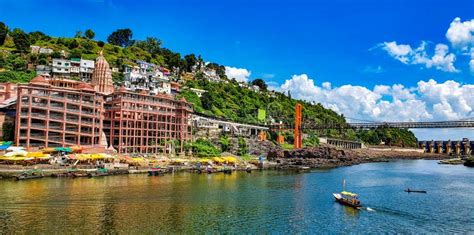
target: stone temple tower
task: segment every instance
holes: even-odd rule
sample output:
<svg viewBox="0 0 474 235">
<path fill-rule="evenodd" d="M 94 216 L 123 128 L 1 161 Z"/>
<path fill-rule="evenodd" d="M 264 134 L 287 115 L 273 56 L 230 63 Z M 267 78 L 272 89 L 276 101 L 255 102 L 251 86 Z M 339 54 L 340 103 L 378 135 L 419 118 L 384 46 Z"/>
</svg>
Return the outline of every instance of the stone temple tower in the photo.
<svg viewBox="0 0 474 235">
<path fill-rule="evenodd" d="M 95 86 L 95 90 L 102 93 L 109 94 L 114 92 L 114 88 L 112 78 L 112 72 L 108 63 L 103 55 L 102 51 L 101 51 L 95 62 L 95 67 L 94 71 L 92 75 L 92 81 L 91 83 Z"/>
</svg>

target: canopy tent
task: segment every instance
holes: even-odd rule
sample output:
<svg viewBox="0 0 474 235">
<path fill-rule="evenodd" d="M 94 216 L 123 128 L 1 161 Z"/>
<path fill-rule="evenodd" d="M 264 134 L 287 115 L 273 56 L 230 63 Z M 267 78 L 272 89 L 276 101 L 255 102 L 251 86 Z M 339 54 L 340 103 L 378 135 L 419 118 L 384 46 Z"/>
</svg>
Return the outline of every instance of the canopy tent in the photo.
<svg viewBox="0 0 474 235">
<path fill-rule="evenodd" d="M 0 144 L 0 150 L 7 150 L 12 144 L 12 142 L 10 141 L 5 141 L 7 142 L 1 141 Z"/>
<path fill-rule="evenodd" d="M 341 192 L 342 195 L 350 197 L 357 197 L 358 195 L 357 194 L 345 191 Z"/>
</svg>

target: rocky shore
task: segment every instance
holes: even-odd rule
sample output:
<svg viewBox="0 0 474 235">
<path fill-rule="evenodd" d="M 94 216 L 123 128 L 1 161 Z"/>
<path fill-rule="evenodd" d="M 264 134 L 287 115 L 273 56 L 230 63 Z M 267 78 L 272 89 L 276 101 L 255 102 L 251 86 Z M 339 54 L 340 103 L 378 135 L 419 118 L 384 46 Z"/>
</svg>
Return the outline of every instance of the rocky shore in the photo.
<svg viewBox="0 0 474 235">
<path fill-rule="evenodd" d="M 398 159 L 427 159 L 436 160 L 445 159 L 449 157 L 445 155 L 437 154 L 422 153 L 414 150 L 413 151 L 407 150 L 401 151 L 393 150 L 393 151 L 371 149 L 365 149 L 351 150 L 339 149 L 325 145 L 318 147 L 293 150 L 272 149 L 268 154 L 268 159 L 277 163 L 273 166 L 278 169 L 294 169 L 317 168 L 329 168 L 354 165 L 363 163 L 388 161 Z"/>
</svg>

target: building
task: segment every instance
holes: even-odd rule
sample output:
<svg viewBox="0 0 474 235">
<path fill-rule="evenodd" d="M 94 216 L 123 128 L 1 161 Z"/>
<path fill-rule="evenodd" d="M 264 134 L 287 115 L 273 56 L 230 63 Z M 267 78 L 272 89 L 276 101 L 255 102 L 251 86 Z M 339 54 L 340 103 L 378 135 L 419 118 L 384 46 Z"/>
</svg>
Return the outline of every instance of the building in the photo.
<svg viewBox="0 0 474 235">
<path fill-rule="evenodd" d="M 31 50 L 31 53 L 36 54 L 48 54 L 48 55 L 53 53 L 54 52 L 53 49 L 47 48 L 43 48 L 39 46 L 30 45 L 32 46 L 30 46 Z"/>
<path fill-rule="evenodd" d="M 9 138 L 8 134 L 4 137 L 4 131 L 8 132 L 4 130 L 8 128 L 12 130 L 9 130 L 8 133 L 13 131 L 12 127 L 14 122 L 15 113 L 15 109 L 14 109 L 17 97 L 17 85 L 12 83 L 0 83 L 0 136 L 2 139 Z"/>
<path fill-rule="evenodd" d="M 59 78 L 67 78 L 76 77 L 83 81 L 87 81 L 87 82 L 91 80 L 95 65 L 93 60 L 87 60 L 79 58 L 72 58 L 69 60 L 65 59 L 53 58 L 52 63 L 52 76 Z M 37 74 L 44 74 L 38 72 L 38 66 L 37 69 Z"/>
<path fill-rule="evenodd" d="M 102 143 L 103 136 L 102 132 L 103 126 L 103 122 L 104 102 L 103 95 L 95 91 L 93 87 L 89 84 L 78 81 L 63 79 L 48 79 L 42 76 L 37 76 L 28 84 L 19 85 L 18 90 L 16 114 L 15 141 L 17 146 L 23 146 L 28 149 L 38 147 L 53 147 L 79 145 L 83 145 L 90 146 Z"/>
<path fill-rule="evenodd" d="M 206 92 L 208 91 L 200 89 L 194 88 L 190 88 L 191 91 L 195 93 L 198 97 L 202 97 L 202 95 Z"/>
<path fill-rule="evenodd" d="M 0 102 L 13 98 L 16 98 L 17 92 L 17 86 L 16 84 L 7 82 L 8 83 L 0 83 Z"/>
<path fill-rule="evenodd" d="M 112 72 L 108 63 L 103 55 L 101 51 L 99 56 L 97 58 L 95 64 L 95 69 L 92 75 L 92 81 L 91 83 L 94 87 L 97 92 L 100 92 L 106 94 L 110 94 L 114 92 L 114 87 L 112 77 Z"/>
<path fill-rule="evenodd" d="M 32 79 L 30 83 L 19 85 L 17 89 L 15 128 L 15 144 L 30 149 L 45 147 L 63 147 L 77 145 L 104 149 L 114 148 L 120 153 L 169 153 L 175 150 L 183 150 L 184 142 L 191 139 L 191 122 L 192 106 L 183 99 L 178 100 L 173 96 L 166 94 L 151 94 L 143 89 L 140 93 L 129 91 L 124 87 L 115 91 L 112 83 L 111 70 L 101 52 L 95 63 L 95 69 L 91 78 L 91 83 L 56 77 L 51 78 L 40 75 Z M 61 64 L 70 68 L 75 66 Z"/>
<path fill-rule="evenodd" d="M 174 88 L 170 83 L 168 75 L 170 74 L 169 70 L 151 63 L 145 62 L 146 61 L 136 60 L 137 66 L 125 66 L 124 71 L 124 85 L 127 90 L 134 91 L 148 91 L 152 94 L 158 94 L 162 93 L 167 94 L 172 94 Z"/>
<path fill-rule="evenodd" d="M 45 147 L 63 147 L 77 145 L 90 147 L 99 146 L 103 149 L 112 147 L 120 153 L 169 153 L 177 149 L 182 151 L 185 142 L 191 139 L 191 122 L 192 106 L 183 99 L 179 101 L 169 95 L 162 94 L 156 95 L 151 95 L 144 91 L 137 93 L 128 91 L 123 87 L 109 95 L 97 91 L 92 84 L 66 79 L 48 79 L 38 75 L 28 84 L 23 84 L 18 87 L 15 134 L 15 144 L 30 149 Z"/>
<path fill-rule="evenodd" d="M 120 153 L 158 153 L 163 152 L 168 153 L 172 152 L 173 147 L 183 150 L 184 142 L 191 139 L 191 117 L 192 109 L 191 105 L 184 100 L 176 100 L 171 96 L 163 94 L 151 95 L 144 91 L 138 93 L 130 92 L 123 87 L 118 91 L 114 92 L 111 96 L 107 98 L 106 107 L 106 117 L 105 132 L 108 137 L 109 144 Z"/>
<path fill-rule="evenodd" d="M 48 76 L 51 75 L 52 69 L 52 67 L 48 65 L 37 65 L 36 68 L 36 74 L 39 75 L 45 75 L 47 74 Z"/>
</svg>

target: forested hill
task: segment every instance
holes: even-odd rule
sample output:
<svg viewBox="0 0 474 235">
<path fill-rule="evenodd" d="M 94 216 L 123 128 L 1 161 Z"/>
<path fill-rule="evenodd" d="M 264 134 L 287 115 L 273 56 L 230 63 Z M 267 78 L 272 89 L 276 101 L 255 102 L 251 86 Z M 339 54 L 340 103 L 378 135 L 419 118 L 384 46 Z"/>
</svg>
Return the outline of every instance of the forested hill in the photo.
<svg viewBox="0 0 474 235">
<path fill-rule="evenodd" d="M 77 31 L 74 37 L 52 37 L 40 31 L 26 32 L 20 29 L 9 29 L 7 25 L 0 21 L 0 82 L 29 82 L 36 74 L 33 68 L 38 65 L 50 65 L 53 58 L 72 58 L 95 59 L 101 50 L 112 68 L 122 69 L 126 65 L 133 65 L 137 59 L 156 64 L 171 69 L 171 79 L 184 83 L 184 88 L 181 95 L 194 104 L 196 112 L 240 122 L 260 124 L 269 123 L 272 119 L 276 122 L 292 123 L 294 116 L 294 108 L 297 101 L 303 105 L 303 122 L 308 123 L 322 123 L 345 124 L 345 118 L 331 110 L 325 108 L 320 104 L 315 104 L 303 101 L 298 101 L 282 93 L 267 91 L 263 79 L 257 79 L 248 84 L 242 84 L 226 76 L 224 66 L 217 63 L 204 63 L 204 59 L 199 55 L 190 54 L 183 56 L 179 53 L 165 48 L 161 40 L 154 37 L 148 37 L 142 40 L 133 38 L 133 33 L 131 29 L 119 29 L 111 33 L 107 38 L 107 42 L 94 40 L 95 34 L 93 30 Z M 358 139 L 371 144 L 377 144 L 383 141 L 391 144 L 403 146 L 412 146 L 416 145 L 416 139 L 411 131 L 393 129 L 391 130 L 377 130 L 357 132 L 350 130 L 343 131 L 331 130 L 310 133 L 311 135 L 326 136 L 351 139 Z M 206 77 L 195 68 L 205 64 L 206 69 L 214 70 L 221 82 L 208 82 Z M 51 49 L 52 53 L 48 54 L 40 53 L 32 53 L 30 45 Z M 116 71 L 113 75 L 114 82 L 118 87 L 123 81 L 123 73 Z M 191 88 L 207 90 L 200 99 L 190 88 Z M 263 121 L 257 119 L 259 109 L 266 110 L 266 117 Z M 251 84 L 260 86 L 260 91 L 254 91 L 248 88 Z M 190 73 L 193 80 L 185 82 L 180 78 L 185 75 L 189 78 Z M 286 134 L 287 139 L 291 144 L 292 136 L 290 130 Z"/>
<path fill-rule="evenodd" d="M 294 117 L 295 104 L 300 102 L 303 106 L 303 119 L 305 122 L 318 123 L 337 123 L 341 124 L 345 123 L 345 119 L 332 110 L 324 108 L 321 104 L 313 104 L 308 102 L 295 100 L 282 93 L 266 90 L 264 85 L 257 91 L 244 87 L 239 83 L 234 80 L 227 82 L 216 83 L 203 80 L 196 80 L 192 81 L 188 81 L 181 93 L 186 99 L 194 104 L 194 108 L 196 112 L 212 115 L 239 122 L 253 123 L 258 124 L 270 123 L 270 119 L 276 122 L 293 123 Z M 267 118 L 263 120 L 257 120 L 258 109 L 265 110 Z M 205 90 L 201 98 L 189 89 L 194 88 Z"/>
<path fill-rule="evenodd" d="M 257 92 L 247 88 L 242 87 L 239 83 L 234 80 L 227 83 L 215 83 L 200 79 L 186 82 L 185 88 L 181 91 L 181 96 L 185 97 L 188 101 L 194 104 L 194 108 L 196 112 L 240 122 L 259 124 L 269 123 L 270 121 L 281 122 L 291 125 L 294 121 L 294 111 L 296 103 L 301 103 L 303 106 L 303 123 L 316 123 L 321 124 L 325 123 L 340 124 L 345 124 L 346 121 L 344 117 L 329 109 L 324 108 L 321 104 L 315 104 L 303 101 L 293 99 L 282 93 L 278 92 L 269 91 L 265 89 L 265 85 Z M 305 130 L 306 134 L 318 136 L 324 136 L 356 140 L 360 140 L 368 144 L 377 145 L 383 142 L 387 145 L 409 147 L 415 147 L 417 139 L 411 131 L 404 129 L 391 129 L 379 128 L 381 129 L 359 131 L 347 130 L 335 130 L 315 131 Z M 267 118 L 263 120 L 258 120 L 258 109 L 262 109 L 266 110 Z M 200 89 L 207 91 L 199 98 L 190 88 Z M 292 140 L 292 131 L 290 130 L 283 133 L 290 144 Z"/>
</svg>

